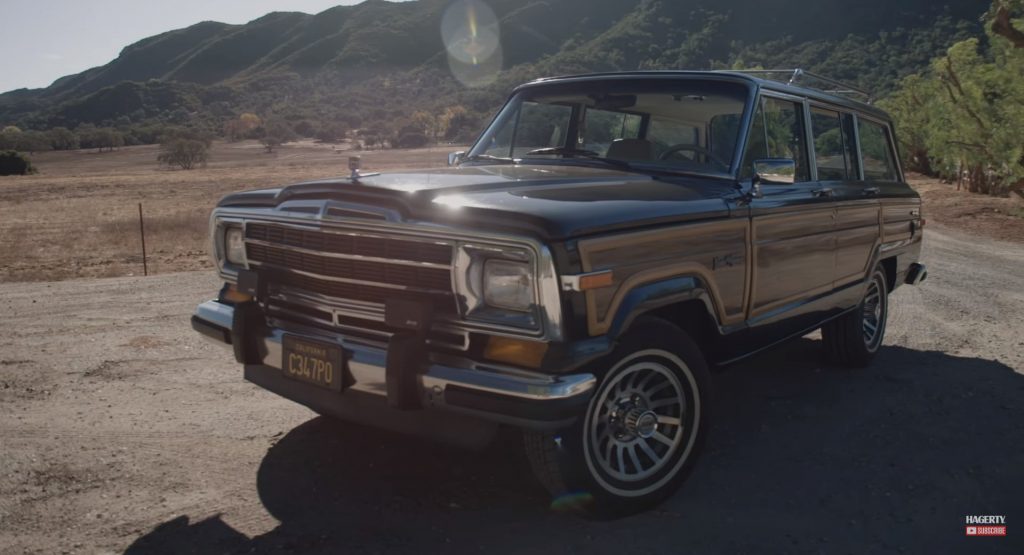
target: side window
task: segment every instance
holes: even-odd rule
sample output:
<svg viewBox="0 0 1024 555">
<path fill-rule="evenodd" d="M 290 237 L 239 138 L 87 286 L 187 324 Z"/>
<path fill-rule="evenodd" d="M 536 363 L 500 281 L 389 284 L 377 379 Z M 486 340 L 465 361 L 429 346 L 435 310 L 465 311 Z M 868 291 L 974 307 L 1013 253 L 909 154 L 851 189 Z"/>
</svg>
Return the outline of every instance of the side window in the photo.
<svg viewBox="0 0 1024 555">
<path fill-rule="evenodd" d="M 500 145 L 504 138 L 500 132 L 495 138 L 495 145 L 488 149 L 488 154 L 493 150 L 500 150 L 503 145 L 505 150 L 495 155 L 520 157 L 533 150 L 543 148 L 565 146 L 566 136 L 572 116 L 572 107 L 565 105 L 541 104 L 527 101 L 522 103 L 518 117 L 518 121 L 510 135 L 506 140 L 515 141 L 510 149 L 508 144 Z"/>
<path fill-rule="evenodd" d="M 755 160 L 772 158 L 794 159 L 796 167 L 795 182 L 809 181 L 810 177 L 804 128 L 803 108 L 801 104 L 789 101 L 766 97 L 761 100 L 752 124 L 742 167 L 741 176 L 747 178 L 753 176 L 753 164 Z"/>
<path fill-rule="evenodd" d="M 697 127 L 683 123 L 663 119 L 651 118 L 648 127 L 646 137 L 653 145 L 654 158 L 657 159 L 671 147 L 682 144 L 699 146 L 699 131 Z"/>
<path fill-rule="evenodd" d="M 884 126 L 858 117 L 858 127 L 862 157 L 862 161 L 865 180 L 870 181 L 897 181 L 898 177 L 889 134 Z"/>
<path fill-rule="evenodd" d="M 603 156 L 607 151 L 610 144 L 616 139 L 631 138 L 635 139 L 639 137 L 642 119 L 640 115 L 589 108 L 587 108 L 585 114 L 581 136 L 582 140 L 580 148 L 597 152 Z"/>
<path fill-rule="evenodd" d="M 848 114 L 841 116 L 838 112 L 817 108 L 811 108 L 811 124 L 815 149 L 815 158 L 818 174 L 818 179 L 824 181 L 835 181 L 858 178 L 858 172 L 854 161 L 855 157 L 853 148 L 851 118 Z"/>
</svg>

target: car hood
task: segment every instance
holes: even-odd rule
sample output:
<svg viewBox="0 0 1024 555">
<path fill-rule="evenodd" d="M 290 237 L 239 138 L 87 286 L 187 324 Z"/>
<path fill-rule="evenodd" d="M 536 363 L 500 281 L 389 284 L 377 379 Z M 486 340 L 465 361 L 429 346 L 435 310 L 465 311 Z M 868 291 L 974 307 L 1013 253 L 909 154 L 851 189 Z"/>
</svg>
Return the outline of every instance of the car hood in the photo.
<svg viewBox="0 0 1024 555">
<path fill-rule="evenodd" d="M 674 176 L 665 177 L 584 166 L 537 164 L 510 164 L 456 167 L 365 176 L 354 181 L 347 177 L 305 182 L 286 187 L 243 192 L 224 197 L 219 206 L 246 207 L 285 207 L 288 201 L 318 199 L 378 207 L 396 211 L 404 220 L 433 222 L 531 234 L 549 240 L 577 237 L 621 228 L 660 224 L 684 220 L 726 217 L 730 212 L 726 199 L 735 195 L 734 184 L 724 179 Z"/>
</svg>

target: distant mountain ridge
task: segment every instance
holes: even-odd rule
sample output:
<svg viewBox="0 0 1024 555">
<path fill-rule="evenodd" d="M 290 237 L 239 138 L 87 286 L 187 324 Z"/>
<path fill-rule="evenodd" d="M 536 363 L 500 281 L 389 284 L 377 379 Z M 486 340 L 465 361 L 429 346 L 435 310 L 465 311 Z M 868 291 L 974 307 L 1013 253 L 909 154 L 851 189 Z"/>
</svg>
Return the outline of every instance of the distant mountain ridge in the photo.
<svg viewBox="0 0 1024 555">
<path fill-rule="evenodd" d="M 854 7 L 844 0 L 608 0 L 488 0 L 501 23 L 503 70 L 490 85 L 475 90 L 463 86 L 449 74 L 440 27 L 446 8 L 465 6 L 465 0 L 420 0 L 402 3 L 369 0 L 359 5 L 335 7 L 315 15 L 277 11 L 240 26 L 208 21 L 153 36 L 129 45 L 109 64 L 59 79 L 44 89 L 13 91 L 0 95 L 0 125 L 17 124 L 31 128 L 88 124 L 120 126 L 159 123 L 214 126 L 244 110 L 288 112 L 291 118 L 328 119 L 386 109 L 386 118 L 415 109 L 435 109 L 455 102 L 481 113 L 490 110 L 515 82 L 545 74 L 644 68 L 699 68 L 761 65 L 804 66 L 879 89 L 891 87 L 897 78 L 920 67 L 967 30 L 975 28 L 984 6 L 974 0 L 863 0 Z"/>
</svg>

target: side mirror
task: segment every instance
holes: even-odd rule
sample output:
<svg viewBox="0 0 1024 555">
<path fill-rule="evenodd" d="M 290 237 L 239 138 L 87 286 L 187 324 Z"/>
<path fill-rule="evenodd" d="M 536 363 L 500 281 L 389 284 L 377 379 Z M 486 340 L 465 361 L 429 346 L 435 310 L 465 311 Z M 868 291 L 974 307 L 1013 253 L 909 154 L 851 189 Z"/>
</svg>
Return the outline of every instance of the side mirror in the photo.
<svg viewBox="0 0 1024 555">
<path fill-rule="evenodd" d="M 794 159 L 776 158 L 769 159 L 759 159 L 754 161 L 753 164 L 755 175 L 755 180 L 761 183 L 776 184 L 790 184 L 795 183 L 796 163 Z"/>
<path fill-rule="evenodd" d="M 456 151 L 448 154 L 448 165 L 453 166 L 457 165 L 462 162 L 466 155 L 465 151 Z"/>
</svg>

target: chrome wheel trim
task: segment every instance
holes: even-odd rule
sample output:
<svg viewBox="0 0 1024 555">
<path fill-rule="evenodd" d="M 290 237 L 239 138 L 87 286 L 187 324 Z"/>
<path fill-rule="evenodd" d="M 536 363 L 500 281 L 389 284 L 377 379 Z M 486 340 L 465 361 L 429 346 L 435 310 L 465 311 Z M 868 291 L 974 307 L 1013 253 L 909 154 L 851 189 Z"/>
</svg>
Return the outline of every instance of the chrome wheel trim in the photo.
<svg viewBox="0 0 1024 555">
<path fill-rule="evenodd" d="M 650 349 L 636 352 L 618 362 L 609 372 L 613 377 L 590 402 L 584 425 L 584 456 L 591 474 L 598 483 L 609 492 L 622 497 L 639 497 L 658 490 L 673 478 L 688 459 L 696 440 L 700 422 L 700 404 L 698 387 L 689 367 L 674 354 L 660 349 Z M 618 431 L 611 419 L 616 411 L 621 421 Z M 686 378 L 686 388 L 673 370 L 672 365 Z M 653 412 L 656 423 L 652 431 L 650 424 Z"/>
<path fill-rule="evenodd" d="M 884 283 L 881 276 L 876 274 L 869 283 L 867 291 L 861 304 L 862 338 L 868 351 L 873 352 L 879 348 L 884 334 L 887 316 L 887 300 Z"/>
</svg>

